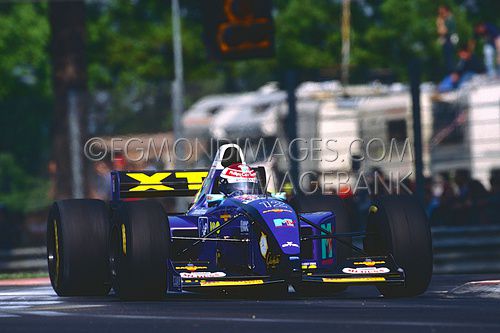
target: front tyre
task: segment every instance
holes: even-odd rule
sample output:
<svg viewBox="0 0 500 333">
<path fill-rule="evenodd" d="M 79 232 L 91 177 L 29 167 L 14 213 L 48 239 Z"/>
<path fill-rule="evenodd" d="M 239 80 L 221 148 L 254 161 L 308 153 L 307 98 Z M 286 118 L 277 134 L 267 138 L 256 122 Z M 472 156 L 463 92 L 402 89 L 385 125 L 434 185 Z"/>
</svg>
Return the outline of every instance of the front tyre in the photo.
<svg viewBox="0 0 500 333">
<path fill-rule="evenodd" d="M 108 210 L 104 201 L 88 199 L 72 199 L 55 202 L 51 208 L 47 222 L 47 252 L 49 276 L 53 288 L 59 296 L 97 296 L 107 295 L 110 289 L 108 262 L 108 229 L 109 223 Z"/>
<path fill-rule="evenodd" d="M 401 286 L 379 286 L 379 291 L 386 297 L 407 297 L 420 295 L 425 292 L 431 280 L 433 265 L 432 243 L 429 222 L 424 210 L 412 196 L 388 196 L 376 199 L 370 209 L 367 225 L 367 231 L 369 235 L 365 240 L 365 250 L 370 255 L 392 255 L 397 265 L 405 271 L 405 284 Z"/>
<path fill-rule="evenodd" d="M 113 282 L 113 287 L 119 298 L 127 300 L 156 300 L 161 299 L 165 296 L 167 287 L 167 264 L 170 234 L 167 216 L 161 204 L 155 201 L 145 200 L 143 201 L 125 202 L 121 203 L 116 212 L 110 237 L 110 263 Z"/>
</svg>

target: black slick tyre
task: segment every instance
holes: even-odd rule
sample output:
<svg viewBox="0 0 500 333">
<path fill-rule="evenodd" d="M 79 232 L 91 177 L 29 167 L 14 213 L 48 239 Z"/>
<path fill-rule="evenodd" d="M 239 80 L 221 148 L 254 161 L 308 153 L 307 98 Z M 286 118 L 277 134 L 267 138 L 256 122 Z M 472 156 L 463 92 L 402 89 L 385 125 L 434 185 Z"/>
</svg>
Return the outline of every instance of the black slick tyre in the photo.
<svg viewBox="0 0 500 333">
<path fill-rule="evenodd" d="M 433 261 L 431 232 L 428 219 L 423 209 L 414 197 L 408 196 L 387 196 L 376 199 L 370 209 L 367 225 L 367 231 L 369 235 L 365 240 L 365 251 L 371 255 L 392 255 L 397 265 L 405 271 L 405 284 L 400 286 L 379 286 L 379 291 L 386 297 L 408 297 L 420 295 L 426 291 L 432 277 Z"/>
<path fill-rule="evenodd" d="M 167 287 L 167 264 L 170 236 L 167 216 L 161 204 L 152 200 L 122 202 L 115 212 L 110 238 L 110 263 L 114 290 L 121 300 L 159 300 L 165 296 Z"/>
<path fill-rule="evenodd" d="M 53 288 L 59 296 L 100 296 L 108 294 L 110 290 L 108 260 L 108 240 L 109 222 L 107 205 L 102 201 L 89 199 L 72 199 L 55 202 L 51 208 L 47 222 L 47 252 L 49 276 Z"/>
</svg>

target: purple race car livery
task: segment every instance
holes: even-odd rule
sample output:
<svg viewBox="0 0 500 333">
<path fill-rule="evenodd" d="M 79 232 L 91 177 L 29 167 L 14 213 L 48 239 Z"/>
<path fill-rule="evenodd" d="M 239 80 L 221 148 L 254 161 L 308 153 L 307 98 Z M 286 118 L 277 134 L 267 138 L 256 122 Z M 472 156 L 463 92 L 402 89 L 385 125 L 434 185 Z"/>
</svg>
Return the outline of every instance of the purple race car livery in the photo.
<svg viewBox="0 0 500 333">
<path fill-rule="evenodd" d="M 283 295 L 290 285 L 299 293 L 327 294 L 341 291 L 350 285 L 374 284 L 385 297 L 415 296 L 426 291 L 432 272 L 432 249 L 429 227 L 425 214 L 412 197 L 386 197 L 375 199 L 368 213 L 366 231 L 352 231 L 349 211 L 339 197 L 306 197 L 288 201 L 283 193 L 268 194 L 265 187 L 266 177 L 264 167 L 251 168 L 245 163 L 243 153 L 237 145 L 230 144 L 221 146 L 209 170 L 135 171 L 112 171 L 112 201 L 108 203 L 90 199 L 57 201 L 52 208 L 47 223 L 47 252 L 50 277 L 54 289 L 59 296 L 108 294 L 111 287 L 121 299 L 159 299 L 169 293 L 214 291 L 218 292 L 261 291 L 269 295 Z M 194 201 L 186 213 L 169 215 L 155 197 L 194 196 Z M 363 237 L 363 247 L 355 246 L 352 240 Z M 320 204 L 327 208 L 316 212 L 313 206 Z"/>
</svg>

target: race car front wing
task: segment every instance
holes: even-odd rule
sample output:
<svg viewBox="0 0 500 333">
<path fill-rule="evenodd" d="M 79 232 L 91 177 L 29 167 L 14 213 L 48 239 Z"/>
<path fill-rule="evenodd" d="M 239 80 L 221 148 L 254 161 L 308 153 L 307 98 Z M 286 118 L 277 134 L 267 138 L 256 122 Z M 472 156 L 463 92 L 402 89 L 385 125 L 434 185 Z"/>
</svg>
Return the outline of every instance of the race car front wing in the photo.
<svg viewBox="0 0 500 333">
<path fill-rule="evenodd" d="M 364 284 L 404 284 L 405 279 L 404 270 L 397 266 L 392 256 L 378 256 L 376 257 L 353 257 L 348 259 L 343 263 L 332 273 L 318 272 L 310 266 L 304 267 L 305 271 L 302 277 L 302 283 L 329 283 L 353 285 Z"/>
<path fill-rule="evenodd" d="M 208 266 L 208 262 L 187 263 L 181 262 L 170 263 L 173 274 L 171 278 L 170 291 L 193 291 L 208 288 L 231 288 L 254 287 L 273 284 L 282 284 L 287 283 L 294 284 L 298 283 L 303 284 L 318 284 L 371 285 L 385 284 L 388 285 L 402 285 L 405 281 L 404 271 L 397 266 L 392 256 L 378 256 L 374 257 L 353 257 L 348 259 L 333 272 L 321 271 L 314 265 L 309 262 L 302 266 L 302 275 L 300 280 L 290 281 L 270 276 L 259 276 L 255 275 L 241 276 L 226 275 L 221 272 L 207 272 L 202 269 Z"/>
</svg>

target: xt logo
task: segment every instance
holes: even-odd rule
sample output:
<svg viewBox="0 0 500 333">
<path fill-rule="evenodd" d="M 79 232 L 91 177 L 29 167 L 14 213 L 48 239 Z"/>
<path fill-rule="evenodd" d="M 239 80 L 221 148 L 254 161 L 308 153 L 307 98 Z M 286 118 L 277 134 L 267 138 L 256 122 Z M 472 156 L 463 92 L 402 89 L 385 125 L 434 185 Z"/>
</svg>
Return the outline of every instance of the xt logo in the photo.
<svg viewBox="0 0 500 333">
<path fill-rule="evenodd" d="M 128 176 L 140 182 L 140 185 L 137 186 L 130 189 L 129 191 L 145 191 L 151 189 L 159 191 L 163 191 L 174 190 L 173 188 L 165 185 L 161 184 L 164 179 L 168 177 L 172 173 L 168 172 L 160 172 L 149 176 L 145 174 L 141 173 L 127 173 L 127 177 Z"/>
<path fill-rule="evenodd" d="M 175 175 L 178 178 L 185 178 L 187 181 L 189 190 L 198 190 L 202 187 L 203 181 L 203 179 L 207 176 L 207 172 L 205 171 L 201 171 L 197 172 L 193 171 L 189 171 L 187 172 L 176 172 Z"/>
</svg>

